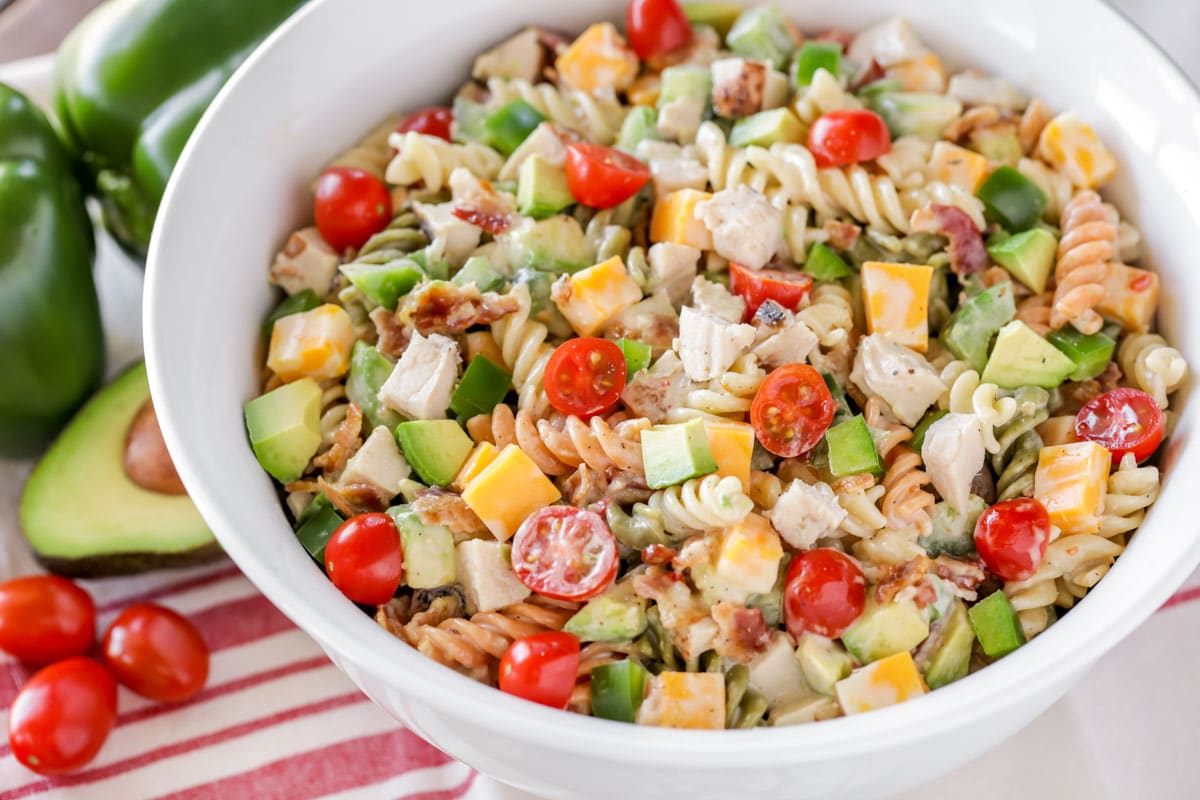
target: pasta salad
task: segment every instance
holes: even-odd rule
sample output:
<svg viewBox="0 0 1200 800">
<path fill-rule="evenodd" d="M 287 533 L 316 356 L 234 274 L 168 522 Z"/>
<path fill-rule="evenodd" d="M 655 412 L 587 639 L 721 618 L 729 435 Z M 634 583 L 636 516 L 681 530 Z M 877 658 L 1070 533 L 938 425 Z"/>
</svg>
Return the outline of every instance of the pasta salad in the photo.
<svg viewBox="0 0 1200 800">
<path fill-rule="evenodd" d="M 252 450 L 281 487 L 298 539 L 339 589 L 393 635 L 449 668 L 534 702 L 623 722 L 681 728 L 745 728 L 819 721 L 899 703 L 963 678 L 1039 636 L 1106 574 L 1156 498 L 1161 478 L 1152 460 L 1171 425 L 1170 397 L 1187 378 L 1184 358 L 1154 330 L 1159 278 L 1138 263 L 1139 234 L 1100 193 L 1118 166 L 1091 126 L 1072 111 L 1055 111 L 1006 80 L 971 69 L 951 71 L 904 18 L 887 19 L 865 30 L 805 33 L 777 7 L 632 0 L 624 27 L 599 21 L 574 37 L 532 26 L 479 56 L 452 104 L 390 118 L 327 166 L 314 183 L 314 224 L 292 234 L 269 269 L 286 296 L 264 323 L 264 389 L 244 410 Z"/>
</svg>

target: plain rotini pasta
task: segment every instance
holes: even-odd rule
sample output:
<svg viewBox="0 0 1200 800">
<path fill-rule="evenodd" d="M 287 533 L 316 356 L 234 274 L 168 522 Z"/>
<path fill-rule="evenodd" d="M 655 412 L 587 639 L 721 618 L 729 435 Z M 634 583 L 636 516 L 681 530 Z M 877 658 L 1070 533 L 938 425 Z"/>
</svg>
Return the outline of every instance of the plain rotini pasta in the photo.
<svg viewBox="0 0 1200 800">
<path fill-rule="evenodd" d="M 436 192 L 448 186 L 450 175 L 456 168 L 465 168 L 476 176 L 490 180 L 494 180 L 503 165 L 503 159 L 494 149 L 474 143 L 460 144 L 447 142 L 437 137 L 410 131 L 406 133 L 393 133 L 388 142 L 397 152 L 387 166 L 386 175 L 387 182 L 403 186 L 410 186 L 419 182 L 429 191 Z"/>
<path fill-rule="evenodd" d="M 1062 233 L 1055 267 L 1056 287 L 1049 321 L 1052 328 L 1059 328 L 1069 323 L 1082 332 L 1088 334 L 1098 332 L 1104 321 L 1094 309 L 1104 298 L 1104 281 L 1116 253 L 1118 216 L 1114 208 L 1101 200 L 1096 192 L 1085 190 L 1077 194 L 1063 210 L 1061 223 Z"/>
<path fill-rule="evenodd" d="M 581 134 L 590 141 L 600 144 L 611 144 L 615 139 L 628 110 L 614 98 L 604 98 L 586 92 L 561 88 L 549 83 L 531 83 L 521 80 L 492 78 L 487 81 L 490 108 L 498 108 L 517 99 L 523 100 L 558 125 Z"/>
<path fill-rule="evenodd" d="M 839 79 L 823 68 L 819 68 L 813 75 L 809 86 L 803 89 L 793 104 L 793 108 L 800 120 L 807 125 L 811 125 L 820 115 L 836 110 L 862 108 L 862 101 L 844 89 Z"/>
<path fill-rule="evenodd" d="M 949 389 L 948 408 L 952 413 L 972 414 L 979 420 L 983 428 L 986 451 L 993 454 L 1000 452 L 1001 446 L 996 438 L 995 429 L 1010 420 L 1017 411 L 1017 401 L 1010 397 L 1002 397 L 997 384 L 981 382 L 979 374 L 975 370 L 967 369 L 955 378 Z"/>
<path fill-rule="evenodd" d="M 547 342 L 549 332 L 546 326 L 530 319 L 531 300 L 527 285 L 517 284 L 510 293 L 518 298 L 519 307 L 517 311 L 493 323 L 490 331 L 500 348 L 505 364 L 512 374 L 512 384 L 519 394 L 519 407 L 534 413 L 545 413 L 548 405 L 543 384 L 546 363 L 553 351 L 553 346 Z"/>
<path fill-rule="evenodd" d="M 878 164 L 900 189 L 916 189 L 925 185 L 929 178 L 929 164 L 933 143 L 922 137 L 907 134 L 893 141 L 891 151 L 877 159 Z"/>
<path fill-rule="evenodd" d="M 725 528 L 740 522 L 753 508 L 753 503 L 743 490 L 740 481 L 734 477 L 722 478 L 716 475 L 710 475 L 704 478 L 689 480 L 682 484 L 655 492 L 648 501 L 648 506 L 661 514 L 667 531 L 678 536 Z"/>
<path fill-rule="evenodd" d="M 1045 630 L 1053 620 L 1052 606 L 1060 605 L 1069 609 L 1075 600 L 1101 579 L 1124 548 L 1120 544 L 1095 534 L 1077 534 L 1061 537 L 1050 543 L 1044 559 L 1033 576 L 1025 580 L 1005 583 L 1004 590 L 1017 614 L 1027 639 Z"/>
<path fill-rule="evenodd" d="M 400 120 L 399 115 L 393 115 L 384 119 L 370 132 L 352 147 L 336 156 L 327 164 L 326 168 L 343 168 L 363 170 L 381 180 L 384 176 L 385 170 L 394 155 L 388 139 L 395 130 Z"/>
<path fill-rule="evenodd" d="M 1166 409 L 1169 404 L 1169 396 L 1181 386 L 1187 374 L 1187 364 L 1178 350 L 1168 345 L 1161 335 L 1150 333 L 1131 333 L 1122 338 L 1117 354 L 1117 360 L 1126 379 L 1132 385 L 1150 394 L 1161 408 Z"/>
<path fill-rule="evenodd" d="M 887 523 L 887 517 L 879 510 L 879 504 L 886 490 L 868 473 L 838 480 L 832 484 L 838 503 L 848 513 L 838 528 L 843 532 L 859 539 L 866 539 L 883 529 Z"/>
<path fill-rule="evenodd" d="M 1099 535 L 1107 539 L 1114 539 L 1133 532 L 1141 525 L 1147 509 L 1157 498 L 1160 486 L 1159 468 L 1151 465 L 1139 466 L 1132 453 L 1127 453 L 1122 459 L 1118 467 L 1111 472 L 1106 493 L 1104 511 L 1100 518 Z"/>
</svg>

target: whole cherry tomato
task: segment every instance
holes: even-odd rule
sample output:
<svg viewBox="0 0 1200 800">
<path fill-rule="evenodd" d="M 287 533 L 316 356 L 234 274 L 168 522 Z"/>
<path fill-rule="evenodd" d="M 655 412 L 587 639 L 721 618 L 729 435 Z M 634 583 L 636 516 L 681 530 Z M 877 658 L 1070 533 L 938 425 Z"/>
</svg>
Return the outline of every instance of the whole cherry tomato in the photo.
<svg viewBox="0 0 1200 800">
<path fill-rule="evenodd" d="M 1154 453 L 1164 437 L 1165 423 L 1164 414 L 1152 396 L 1140 390 L 1131 388 L 1117 388 L 1097 396 L 1084 405 L 1077 414 L 1075 426 L 1076 435 L 1083 440 L 1096 442 L 1110 450 L 1114 464 L 1118 463 L 1126 453 L 1133 453 L 1139 463 Z"/>
<path fill-rule="evenodd" d="M 505 692 L 541 704 L 561 709 L 567 706 L 576 683 L 576 675 L 580 661 L 580 642 L 573 634 L 552 631 L 530 635 L 514 641 L 502 656 L 499 667 L 499 688 Z"/>
<path fill-rule="evenodd" d="M 979 555 L 990 571 L 1007 581 L 1025 580 L 1033 575 L 1044 559 L 1050 538 L 1051 528 L 1047 509 L 1034 498 L 1019 498 L 995 504 L 979 517 L 973 535 Z"/>
<path fill-rule="evenodd" d="M 643 60 L 678 49 L 692 40 L 692 27 L 684 11 L 676 0 L 631 0 L 627 8 L 626 21 L 626 34 L 631 48 Z"/>
<path fill-rule="evenodd" d="M 398 530 L 391 517 L 383 513 L 366 513 L 349 518 L 338 527 L 328 541 L 325 551 L 325 566 L 330 579 L 350 600 L 363 605 L 381 605 L 391 599 L 399 585 L 403 568 L 402 546 Z"/>
<path fill-rule="evenodd" d="M 576 200 L 586 206 L 601 209 L 617 206 L 637 193 L 651 179 L 651 172 L 646 164 L 634 157 L 621 151 L 585 142 L 574 142 L 567 145 L 566 170 L 569 190 Z"/>
<path fill-rule="evenodd" d="M 90 595 L 76 584 L 64 578 L 50 575 L 39 575 L 13 579 L 0 584 L 0 649 L 23 661 L 42 664 L 73 656 L 84 655 L 95 640 L 95 607 Z"/>
<path fill-rule="evenodd" d="M 445 107 L 429 107 L 412 113 L 403 118 L 397 127 L 397 131 L 401 133 L 414 132 L 437 137 L 447 141 L 451 141 L 451 126 L 454 119 L 452 110 Z"/>
<path fill-rule="evenodd" d="M 547 363 L 543 380 L 548 399 L 553 407 L 562 413 L 586 419 L 604 411 L 616 403 L 625 387 L 627 368 L 624 354 L 616 344 L 609 340 L 590 337 L 580 337 L 567 340 L 554 351 Z"/>
<path fill-rule="evenodd" d="M 614 581 L 619 565 L 618 550 L 615 538 L 602 517 L 591 511 L 562 505 L 543 508 L 528 517 L 514 536 L 511 553 L 512 565 L 519 579 L 532 591 L 559 600 L 583 601 L 602 593 Z"/>
<path fill-rule="evenodd" d="M 29 769 L 44 775 L 57 775 L 79 769 L 92 760 L 103 745 L 116 720 L 117 688 L 113 676 L 103 667 L 90 659 L 75 657 L 59 661 L 38 671 L 18 693 L 9 712 L 9 740 L 14 756 Z"/>
<path fill-rule="evenodd" d="M 179 702 L 191 698 L 203 688 L 209 672 L 209 648 L 202 635 L 191 622 L 171 609 L 148 603 L 139 603 L 126 608 L 111 624 L 104 637 L 102 647 L 105 664 L 121 684 L 143 696 L 161 702 Z"/>
<path fill-rule="evenodd" d="M 731 290 L 746 302 L 745 321 L 752 319 L 759 308 L 766 300 L 773 300 L 786 309 L 795 311 L 812 290 L 813 280 L 811 276 L 802 272 L 787 272 L 776 270 L 751 270 L 733 262 L 729 264 L 730 284 Z"/>
<path fill-rule="evenodd" d="M 760 386 L 751 406 L 751 422 L 758 440 L 769 452 L 782 457 L 795 457 L 809 451 L 818 444 L 831 423 L 836 410 L 836 404 L 823 378 L 812 366 L 793 362 L 780 367 L 771 372 Z"/>
<path fill-rule="evenodd" d="M 316 187 L 314 209 L 316 223 L 321 236 L 335 250 L 340 252 L 348 248 L 359 248 L 374 234 L 384 229 L 392 218 L 391 196 L 383 182 L 363 170 L 341 167 L 325 169 L 318 179 Z"/>
<path fill-rule="evenodd" d="M 812 153 L 819 168 L 848 165 L 876 158 L 889 152 L 891 148 L 890 134 L 885 123 L 877 113 L 863 109 L 846 109 L 827 112 L 814 122 L 808 135 L 807 146 Z"/>
<path fill-rule="evenodd" d="M 797 637 L 806 631 L 829 637 L 839 637 L 862 614 L 866 599 L 866 583 L 864 574 L 855 560 L 837 550 L 822 548 L 801 553 L 792 559 L 788 569 L 783 596 L 785 621 L 789 632 Z"/>
</svg>

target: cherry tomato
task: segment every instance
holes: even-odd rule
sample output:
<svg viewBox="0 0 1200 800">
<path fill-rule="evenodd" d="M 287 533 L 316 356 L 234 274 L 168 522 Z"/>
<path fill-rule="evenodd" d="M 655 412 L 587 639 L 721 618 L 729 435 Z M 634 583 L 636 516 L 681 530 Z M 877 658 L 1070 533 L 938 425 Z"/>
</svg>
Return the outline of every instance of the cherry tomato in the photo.
<svg viewBox="0 0 1200 800">
<path fill-rule="evenodd" d="M 691 24 L 679 3 L 674 0 L 631 0 L 627 8 L 626 21 L 626 33 L 629 44 L 639 58 L 643 60 L 678 49 L 691 41 L 692 35 Z"/>
<path fill-rule="evenodd" d="M 499 667 L 499 688 L 505 692 L 538 703 L 560 709 L 566 708 L 576 683 L 576 676 L 580 661 L 580 642 L 571 633 L 550 631 L 531 635 L 515 640 L 503 654 Z"/>
<path fill-rule="evenodd" d="M 126 608 L 111 624 L 104 637 L 102 647 L 105 664 L 121 684 L 143 696 L 161 702 L 178 702 L 189 699 L 203 688 L 209 672 L 209 650 L 204 638 L 191 622 L 174 611 L 156 604 L 140 603 Z"/>
<path fill-rule="evenodd" d="M 574 142 L 567 145 L 566 170 L 569 190 L 577 201 L 587 206 L 600 209 L 614 207 L 633 196 L 650 180 L 651 172 L 646 164 L 630 155 L 618 150 L 584 142 Z"/>
<path fill-rule="evenodd" d="M 866 600 L 866 582 L 862 570 L 854 559 L 836 550 L 823 548 L 804 552 L 794 558 L 789 565 L 783 596 L 785 621 L 788 631 L 797 637 L 806 631 L 829 637 L 839 637 L 862 613 Z"/>
<path fill-rule="evenodd" d="M 391 197 L 385 185 L 376 177 L 362 170 L 350 168 L 336 167 L 324 170 L 317 182 L 314 208 L 316 224 L 321 235 L 335 251 L 361 247 L 372 235 L 386 227 L 392 216 Z"/>
<path fill-rule="evenodd" d="M 437 137 L 447 141 L 451 141 L 451 126 L 454 119 L 452 110 L 444 107 L 431 107 L 416 111 L 403 118 L 396 130 L 401 133 L 414 132 Z"/>
<path fill-rule="evenodd" d="M 391 517 L 383 513 L 366 513 L 349 518 L 338 527 L 328 541 L 325 551 L 325 566 L 330 579 L 350 600 L 363 605 L 381 605 L 391 599 L 399 585 L 403 568 L 402 546 L 398 530 Z"/>
<path fill-rule="evenodd" d="M 1139 463 L 1152 455 L 1163 439 L 1165 426 L 1164 414 L 1151 395 L 1133 388 L 1117 388 L 1095 397 L 1081 408 L 1076 417 L 1075 432 L 1080 439 L 1098 443 L 1110 450 L 1114 464 L 1119 462 L 1125 454 L 1132 452 Z"/>
<path fill-rule="evenodd" d="M 532 591 L 554 599 L 573 601 L 587 600 L 603 592 L 615 579 L 619 563 L 617 543 L 603 518 L 593 512 L 568 506 L 548 506 L 530 515 L 518 530 L 513 540 L 511 553 L 512 565 L 519 579 Z"/>
<path fill-rule="evenodd" d="M 616 344 L 608 340 L 589 337 L 568 339 L 554 351 L 547 363 L 544 376 L 544 384 L 548 399 L 555 409 L 566 415 L 573 415 L 586 419 L 607 409 L 617 402 L 626 384 L 626 364 L 624 355 Z"/>
<path fill-rule="evenodd" d="M 810 366 L 798 362 L 779 367 L 770 373 L 759 388 L 751 407 L 751 422 L 760 443 L 773 454 L 784 457 L 795 457 L 807 452 L 817 445 L 832 421 L 837 406 L 820 373 Z"/>
<path fill-rule="evenodd" d="M 773 300 L 789 310 L 796 310 L 811 291 L 814 282 L 810 275 L 800 272 L 787 272 L 775 270 L 752 270 L 735 263 L 729 264 L 731 290 L 746 302 L 745 320 L 749 321 L 767 299 Z"/>
<path fill-rule="evenodd" d="M 29 769 L 44 775 L 56 775 L 76 770 L 90 762 L 101 748 L 116 720 L 117 686 L 113 676 L 95 661 L 80 656 L 59 661 L 38 671 L 18 693 L 10 709 L 9 724 L 9 742 L 14 756 Z"/>
<path fill-rule="evenodd" d="M 23 661 L 42 664 L 87 653 L 95 638 L 95 607 L 90 595 L 76 584 L 64 578 L 50 575 L 40 575 L 17 578 L 0 584 L 0 649 Z"/>
<path fill-rule="evenodd" d="M 807 145 L 819 168 L 848 165 L 876 158 L 889 152 L 891 148 L 890 136 L 886 125 L 880 116 L 872 111 L 861 109 L 834 110 L 821 116 L 813 123 L 808 136 Z"/>
<path fill-rule="evenodd" d="M 1051 533 L 1049 516 L 1044 506 L 1034 498 L 1020 498 L 996 504 L 983 513 L 977 521 L 974 538 L 979 555 L 990 570 L 1007 581 L 1021 581 L 1033 575 L 1045 556 Z"/>
</svg>

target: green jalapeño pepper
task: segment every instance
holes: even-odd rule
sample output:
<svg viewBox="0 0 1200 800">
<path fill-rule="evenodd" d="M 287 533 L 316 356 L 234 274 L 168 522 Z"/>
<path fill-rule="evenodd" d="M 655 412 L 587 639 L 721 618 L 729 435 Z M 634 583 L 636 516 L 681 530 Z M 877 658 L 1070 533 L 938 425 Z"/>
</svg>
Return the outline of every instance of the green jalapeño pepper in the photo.
<svg viewBox="0 0 1200 800">
<path fill-rule="evenodd" d="M 103 374 L 104 347 L 98 300 L 92 273 L 94 251 L 91 225 L 68 157 L 46 117 L 28 98 L 0 83 L 0 458 L 28 454 L 51 437 L 98 384 Z"/>
<path fill-rule="evenodd" d="M 91 12 L 72 32 L 57 53 L 55 110 L 64 140 L 90 168 L 107 226 L 126 249 L 137 256 L 145 253 L 157 208 L 172 170 L 190 134 L 213 97 L 257 44 L 302 4 L 303 0 L 110 0 Z"/>
</svg>

